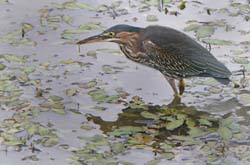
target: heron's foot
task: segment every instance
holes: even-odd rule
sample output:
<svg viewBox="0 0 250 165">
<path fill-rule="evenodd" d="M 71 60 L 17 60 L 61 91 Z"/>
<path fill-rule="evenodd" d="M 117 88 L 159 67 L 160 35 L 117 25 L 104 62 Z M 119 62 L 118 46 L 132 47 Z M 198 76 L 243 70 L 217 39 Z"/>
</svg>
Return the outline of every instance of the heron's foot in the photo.
<svg viewBox="0 0 250 165">
<path fill-rule="evenodd" d="M 179 94 L 182 95 L 184 93 L 185 89 L 185 83 L 184 79 L 180 79 L 179 82 Z"/>
</svg>

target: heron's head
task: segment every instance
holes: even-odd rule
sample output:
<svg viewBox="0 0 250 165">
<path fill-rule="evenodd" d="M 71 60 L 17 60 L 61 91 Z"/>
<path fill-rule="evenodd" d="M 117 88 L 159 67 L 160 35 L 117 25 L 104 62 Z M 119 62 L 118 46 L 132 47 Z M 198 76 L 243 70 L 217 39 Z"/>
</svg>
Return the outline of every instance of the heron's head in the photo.
<svg viewBox="0 0 250 165">
<path fill-rule="evenodd" d="M 137 34 L 140 32 L 141 28 L 127 25 L 121 24 L 120 25 L 116 25 L 106 30 L 102 33 L 98 35 L 93 36 L 85 39 L 78 42 L 77 43 L 78 45 L 90 43 L 101 42 L 114 42 L 120 44 L 126 43 L 128 41 L 129 37 L 137 33 Z"/>
</svg>

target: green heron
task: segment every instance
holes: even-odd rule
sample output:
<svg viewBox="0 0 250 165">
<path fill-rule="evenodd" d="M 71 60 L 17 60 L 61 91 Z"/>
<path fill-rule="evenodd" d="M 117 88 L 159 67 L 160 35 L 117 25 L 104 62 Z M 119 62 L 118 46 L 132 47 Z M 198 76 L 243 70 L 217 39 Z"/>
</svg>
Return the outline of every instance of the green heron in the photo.
<svg viewBox="0 0 250 165">
<path fill-rule="evenodd" d="M 164 75 L 171 86 L 176 96 L 183 94 L 185 87 L 184 78 L 195 77 L 212 77 L 221 83 L 227 85 L 230 81 L 231 73 L 226 66 L 217 60 L 209 51 L 194 40 L 185 34 L 172 28 L 160 26 L 150 26 L 143 28 L 120 24 L 112 27 L 106 30 L 102 33 L 77 42 L 78 45 L 103 41 L 112 42 L 119 44 L 121 50 L 127 58 L 138 63 L 151 67 L 160 71 Z M 175 80 L 179 80 L 179 93 L 176 87 Z"/>
</svg>

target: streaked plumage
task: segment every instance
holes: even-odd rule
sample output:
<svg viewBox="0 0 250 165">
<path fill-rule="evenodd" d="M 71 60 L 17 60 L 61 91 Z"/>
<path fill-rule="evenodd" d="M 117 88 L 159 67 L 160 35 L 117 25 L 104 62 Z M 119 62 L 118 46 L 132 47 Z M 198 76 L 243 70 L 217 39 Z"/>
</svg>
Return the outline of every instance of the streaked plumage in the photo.
<svg viewBox="0 0 250 165">
<path fill-rule="evenodd" d="M 78 44 L 82 44 L 100 41 L 106 41 L 118 43 L 125 56 L 131 60 L 151 67 L 156 69 L 166 76 L 175 93 L 178 91 L 175 88 L 174 79 L 183 80 L 183 78 L 192 77 L 212 77 L 224 84 L 228 84 L 230 82 L 229 77 L 231 76 L 231 72 L 206 49 L 194 40 L 185 34 L 169 27 L 157 26 L 149 26 L 145 28 L 134 27 L 127 25 L 117 25 L 108 29 L 101 34 L 78 42 Z"/>
</svg>

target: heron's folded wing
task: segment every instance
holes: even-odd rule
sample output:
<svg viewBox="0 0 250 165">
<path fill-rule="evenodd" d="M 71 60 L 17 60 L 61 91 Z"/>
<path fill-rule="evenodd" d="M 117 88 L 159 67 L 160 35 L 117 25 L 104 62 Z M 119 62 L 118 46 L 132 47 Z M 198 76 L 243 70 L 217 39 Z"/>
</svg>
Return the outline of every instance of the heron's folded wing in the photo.
<svg viewBox="0 0 250 165">
<path fill-rule="evenodd" d="M 147 40 L 143 42 L 143 46 L 146 53 L 148 57 L 151 61 L 155 63 L 156 67 L 162 72 L 165 73 L 163 72 L 181 77 L 188 77 L 202 74 L 203 73 L 206 66 L 202 61 L 198 59 L 196 62 L 190 61 L 192 60 L 187 59 L 182 49 L 177 45 L 169 44 L 163 48 L 159 47 L 158 45 L 154 43 L 150 40 Z"/>
</svg>

